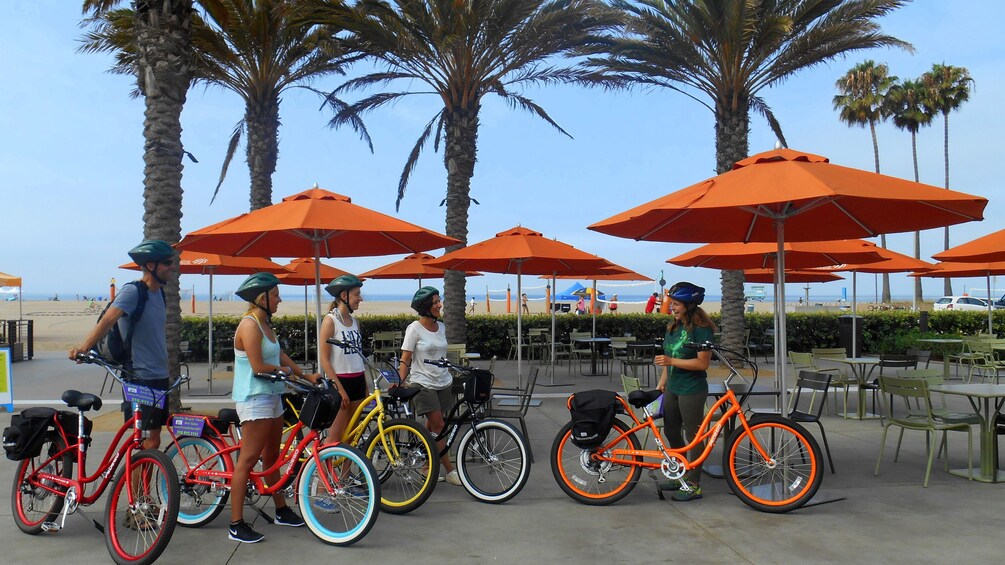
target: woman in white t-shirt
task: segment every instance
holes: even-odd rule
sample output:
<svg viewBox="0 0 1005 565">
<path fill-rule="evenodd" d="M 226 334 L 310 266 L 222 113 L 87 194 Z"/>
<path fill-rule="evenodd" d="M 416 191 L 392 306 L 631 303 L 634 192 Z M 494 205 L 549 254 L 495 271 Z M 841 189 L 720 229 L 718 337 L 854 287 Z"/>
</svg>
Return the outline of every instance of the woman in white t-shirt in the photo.
<svg viewBox="0 0 1005 565">
<path fill-rule="evenodd" d="M 423 361 L 445 357 L 447 350 L 447 341 L 444 324 L 438 320 L 442 307 L 438 289 L 426 286 L 419 289 L 412 298 L 411 306 L 421 317 L 406 328 L 401 348 L 402 352 L 399 374 L 403 385 L 418 387 L 420 391 L 413 399 L 416 413 L 425 416 L 427 428 L 435 435 L 441 432 L 444 426 L 444 418 L 454 406 L 455 397 L 451 390 L 452 377 L 447 369 L 428 364 Z M 461 485 L 457 472 L 446 453 L 441 458 L 441 464 L 446 473 L 444 480 L 453 485 Z M 445 442 L 441 441 L 437 443 L 439 450 L 443 450 Z"/>
<path fill-rule="evenodd" d="M 341 441 L 348 422 L 361 402 L 368 396 L 368 390 L 364 373 L 365 367 L 360 353 L 362 346 L 362 338 L 358 323 L 353 314 L 363 300 L 361 294 L 362 281 L 354 275 L 348 274 L 338 277 L 326 286 L 326 291 L 334 297 L 329 313 L 322 319 L 319 342 L 320 359 L 324 375 L 332 380 L 342 398 L 342 404 L 334 421 L 328 430 L 328 441 L 332 443 Z M 327 339 L 332 337 L 352 345 L 349 350 L 327 343 Z"/>
</svg>

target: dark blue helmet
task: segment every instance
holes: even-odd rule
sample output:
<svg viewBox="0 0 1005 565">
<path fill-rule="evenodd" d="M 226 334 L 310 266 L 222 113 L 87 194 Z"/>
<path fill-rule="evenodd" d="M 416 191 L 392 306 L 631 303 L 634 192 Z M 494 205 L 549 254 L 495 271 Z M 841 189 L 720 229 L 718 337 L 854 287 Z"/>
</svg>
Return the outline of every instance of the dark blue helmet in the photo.
<svg viewBox="0 0 1005 565">
<path fill-rule="evenodd" d="M 705 295 L 705 289 L 701 287 L 688 282 L 678 282 L 671 287 L 668 292 L 670 298 L 688 305 L 699 305 L 703 302 Z"/>
</svg>

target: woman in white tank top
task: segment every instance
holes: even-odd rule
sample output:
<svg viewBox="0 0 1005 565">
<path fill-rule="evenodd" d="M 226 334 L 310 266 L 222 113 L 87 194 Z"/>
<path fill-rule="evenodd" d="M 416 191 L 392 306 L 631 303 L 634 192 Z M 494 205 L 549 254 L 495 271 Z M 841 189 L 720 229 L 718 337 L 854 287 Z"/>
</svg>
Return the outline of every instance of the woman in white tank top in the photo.
<svg viewBox="0 0 1005 565">
<path fill-rule="evenodd" d="M 334 297 L 329 313 L 322 321 L 319 337 L 319 351 L 323 374 L 333 381 L 342 399 L 342 405 L 332 425 L 328 430 L 328 442 L 341 441 L 349 419 L 368 393 L 364 371 L 365 367 L 360 353 L 362 346 L 362 337 L 358 323 L 353 314 L 362 301 L 361 291 L 362 283 L 357 277 L 349 274 L 338 277 L 326 286 L 326 291 Z M 333 337 L 353 346 L 347 351 L 326 342 Z"/>
</svg>

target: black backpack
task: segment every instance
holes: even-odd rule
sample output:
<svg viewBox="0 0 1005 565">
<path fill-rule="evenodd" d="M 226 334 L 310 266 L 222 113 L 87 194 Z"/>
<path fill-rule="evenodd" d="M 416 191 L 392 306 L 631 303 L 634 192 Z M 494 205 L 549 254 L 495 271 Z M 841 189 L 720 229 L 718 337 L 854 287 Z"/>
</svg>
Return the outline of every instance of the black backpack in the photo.
<svg viewBox="0 0 1005 565">
<path fill-rule="evenodd" d="M 590 449 L 603 444 L 613 426 L 614 420 L 619 407 L 618 396 L 615 392 L 600 389 L 584 391 L 574 394 L 569 402 L 572 424 L 571 442 L 582 449 Z"/>
<path fill-rule="evenodd" d="M 131 363 L 131 343 L 135 327 L 144 312 L 146 302 L 148 298 L 148 286 L 141 280 L 128 283 L 137 287 L 138 299 L 134 313 L 128 314 L 127 327 L 127 334 L 123 337 L 117 321 L 106 335 L 99 340 L 94 349 L 104 358 L 116 364 L 127 365 Z M 113 303 L 109 303 L 98 317 L 99 322 Z M 161 289 L 162 299 L 165 291 Z"/>
</svg>

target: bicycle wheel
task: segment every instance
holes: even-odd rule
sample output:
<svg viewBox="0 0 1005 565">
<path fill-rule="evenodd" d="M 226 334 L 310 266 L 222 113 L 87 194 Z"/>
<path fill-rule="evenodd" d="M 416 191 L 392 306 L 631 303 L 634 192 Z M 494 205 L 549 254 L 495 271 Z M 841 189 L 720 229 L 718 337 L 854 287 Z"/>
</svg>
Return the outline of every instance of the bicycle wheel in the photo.
<svg viewBox="0 0 1005 565">
<path fill-rule="evenodd" d="M 44 437 L 39 455 L 19 462 L 12 485 L 11 499 L 12 513 L 15 522 L 21 531 L 31 535 L 37 535 L 43 531 L 42 523 L 55 521 L 63 507 L 65 489 L 48 480 L 38 480 L 36 473 L 41 472 L 67 478 L 71 478 L 74 458 L 72 452 L 48 461 L 51 457 L 65 448 L 65 442 L 58 434 L 51 432 Z"/>
<path fill-rule="evenodd" d="M 593 458 L 596 449 L 583 449 L 574 445 L 571 440 L 572 422 L 561 428 L 553 443 L 551 454 L 551 464 L 553 475 L 559 486 L 568 496 L 581 503 L 591 505 L 605 505 L 613 503 L 627 496 L 635 487 L 641 474 L 642 466 L 618 464 L 606 461 Z M 611 447 L 618 449 L 640 449 L 640 443 L 633 432 Z M 615 420 L 611 431 L 604 442 L 609 441 L 632 428 L 620 420 Z M 635 456 L 634 461 L 642 461 L 642 456 Z"/>
<path fill-rule="evenodd" d="M 119 564 L 148 564 L 154 562 L 168 545 L 177 522 L 179 502 L 179 483 L 174 464 L 164 453 L 153 450 L 144 450 L 132 454 L 131 463 L 119 471 L 112 483 L 107 505 L 105 531 L 106 545 L 113 560 Z"/>
<path fill-rule="evenodd" d="M 528 480 L 531 464 L 526 441 L 518 430 L 509 423 L 491 419 L 478 422 L 463 435 L 458 444 L 456 463 L 459 477 L 466 490 L 475 498 L 483 502 L 499 504 L 510 500 L 520 492 Z"/>
<path fill-rule="evenodd" d="M 822 481 L 821 452 L 816 440 L 801 426 L 794 421 L 777 416 L 760 416 L 750 423 L 750 433 L 743 427 L 737 428 L 728 439 L 724 453 L 723 466 L 727 482 L 734 493 L 745 503 L 753 508 L 764 512 L 783 513 L 801 507 L 813 497 Z M 766 461 L 757 449 L 758 444 L 772 460 Z"/>
<path fill-rule="evenodd" d="M 181 436 L 177 438 L 177 446 L 173 441 L 165 450 L 165 454 L 171 459 L 179 479 L 180 489 L 180 497 L 178 517 L 178 524 L 187 527 L 199 527 L 212 521 L 223 511 L 229 496 L 229 490 L 225 488 L 211 489 L 210 485 L 186 483 L 184 479 L 186 472 L 214 454 L 222 451 L 225 447 L 206 437 Z M 225 455 L 219 455 L 201 466 L 202 470 L 222 472 L 232 469 Z M 224 487 L 226 482 L 219 478 L 218 487 Z"/>
<path fill-rule="evenodd" d="M 379 514 L 380 488 L 373 465 L 362 452 L 353 447 L 339 444 L 325 447 L 319 453 L 317 458 L 312 457 L 305 463 L 297 486 L 298 504 L 304 520 L 313 533 L 324 542 L 332 545 L 347 546 L 359 541 L 370 531 Z"/>
<path fill-rule="evenodd" d="M 362 450 L 372 462 L 381 485 L 380 510 L 394 514 L 405 514 L 421 506 L 429 497 L 436 486 L 440 466 L 435 440 L 425 427 L 412 420 L 398 419 L 384 423 L 384 442 L 379 433 L 371 434 Z"/>
</svg>

